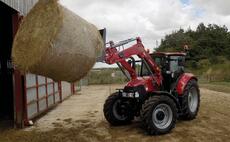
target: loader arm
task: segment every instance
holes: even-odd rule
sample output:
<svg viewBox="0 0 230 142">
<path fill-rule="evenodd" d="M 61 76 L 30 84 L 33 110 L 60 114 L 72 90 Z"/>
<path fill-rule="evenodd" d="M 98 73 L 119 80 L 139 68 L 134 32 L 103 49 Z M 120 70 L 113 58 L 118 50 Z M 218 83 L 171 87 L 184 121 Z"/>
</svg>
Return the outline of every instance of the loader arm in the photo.
<svg viewBox="0 0 230 142">
<path fill-rule="evenodd" d="M 122 41 L 115 45 L 113 42 L 110 42 L 110 47 L 106 48 L 105 53 L 106 53 L 105 58 L 105 62 L 108 64 L 120 63 L 129 73 L 131 78 L 134 79 L 136 79 L 138 75 L 137 75 L 136 71 L 132 67 L 126 60 L 134 55 L 136 55 L 147 63 L 153 73 L 154 73 L 153 78 L 156 82 L 159 87 L 162 83 L 163 77 L 162 77 L 160 68 L 158 66 L 149 54 L 145 49 L 140 38 L 138 37 L 139 38 L 127 39 L 129 40 Z M 118 46 L 119 47 L 130 42 L 135 41 L 135 39 L 137 43 L 127 48 L 120 51 L 118 50 Z"/>
</svg>

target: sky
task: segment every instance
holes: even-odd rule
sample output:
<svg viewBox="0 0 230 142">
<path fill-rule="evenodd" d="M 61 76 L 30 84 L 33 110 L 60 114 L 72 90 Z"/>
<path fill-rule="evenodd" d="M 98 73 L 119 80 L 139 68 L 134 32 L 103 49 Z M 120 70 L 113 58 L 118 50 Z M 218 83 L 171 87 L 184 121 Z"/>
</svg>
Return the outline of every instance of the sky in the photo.
<svg viewBox="0 0 230 142">
<path fill-rule="evenodd" d="M 113 40 L 114 41 L 118 41 L 138 36 L 142 38 L 143 43 L 145 47 L 150 49 L 150 51 L 154 50 L 160 43 L 160 41 L 165 35 L 170 33 L 181 28 L 186 29 L 190 28 L 195 29 L 199 23 L 203 22 L 205 24 L 210 24 L 226 25 L 230 30 L 230 0 L 60 0 L 61 4 L 74 12 L 91 23 L 95 24 L 99 29 L 103 28 L 107 28 L 107 41 Z M 100 63 L 99 66 L 103 66 Z"/>
</svg>

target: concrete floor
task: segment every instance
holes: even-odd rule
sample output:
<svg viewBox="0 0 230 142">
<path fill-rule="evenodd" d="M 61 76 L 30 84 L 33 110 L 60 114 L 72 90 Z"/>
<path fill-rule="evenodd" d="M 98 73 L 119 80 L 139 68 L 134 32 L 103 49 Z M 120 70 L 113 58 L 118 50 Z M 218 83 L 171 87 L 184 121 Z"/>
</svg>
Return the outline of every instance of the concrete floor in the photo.
<svg viewBox="0 0 230 142">
<path fill-rule="evenodd" d="M 77 93 L 61 103 L 57 107 L 52 110 L 35 122 L 34 126 L 28 128 L 27 130 L 34 129 L 44 130 L 48 130 L 56 127 L 55 123 L 59 123 L 65 121 L 69 121 L 88 120 L 94 122 L 98 122 L 105 119 L 104 118 L 103 113 L 102 113 L 104 101 L 108 95 L 115 91 L 116 88 L 119 88 L 123 85 L 103 85 L 105 86 L 100 85 L 97 85 L 93 86 L 83 86 L 80 92 Z M 67 125 L 63 126 L 66 127 L 70 127 Z"/>
<path fill-rule="evenodd" d="M 48 135 L 51 128 L 58 128 L 57 131 L 51 132 L 60 137 L 64 135 L 73 141 L 81 138 L 88 142 L 89 141 L 96 142 L 118 141 L 122 142 L 127 141 L 133 142 L 137 141 L 150 142 L 154 141 L 171 142 L 182 142 L 186 141 L 197 142 L 208 142 L 213 141 L 218 142 L 229 141 L 230 137 L 229 135 L 230 131 L 230 108 L 229 104 L 230 100 L 230 94 L 213 91 L 203 88 L 201 88 L 201 106 L 197 118 L 191 121 L 177 121 L 176 127 L 169 134 L 160 136 L 148 136 L 143 129 L 141 129 L 139 120 L 137 119 L 131 124 L 126 126 L 114 127 L 110 126 L 103 116 L 103 105 L 105 100 L 108 95 L 114 92 L 115 88 L 120 88 L 119 85 L 97 85 L 91 86 L 83 87 L 81 92 L 70 97 L 70 98 L 59 105 L 53 110 L 36 122 L 34 126 L 25 130 L 36 130 L 47 131 Z"/>
</svg>

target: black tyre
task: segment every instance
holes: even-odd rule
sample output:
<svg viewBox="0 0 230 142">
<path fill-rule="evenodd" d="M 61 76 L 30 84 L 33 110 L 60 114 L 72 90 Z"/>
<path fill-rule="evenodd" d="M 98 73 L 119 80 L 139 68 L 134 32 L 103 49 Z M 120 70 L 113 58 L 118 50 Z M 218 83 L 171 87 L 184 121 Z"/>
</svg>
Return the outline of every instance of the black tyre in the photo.
<svg viewBox="0 0 230 142">
<path fill-rule="evenodd" d="M 170 132 L 175 126 L 177 118 L 177 108 L 175 103 L 172 99 L 167 96 L 163 95 L 159 95 L 161 96 L 153 96 L 151 97 L 147 100 L 145 102 L 142 106 L 141 113 L 141 119 L 143 126 L 143 127 L 150 135 L 163 134 Z"/>
<path fill-rule="evenodd" d="M 107 99 L 104 105 L 104 110 L 103 108 L 104 115 L 106 119 L 110 124 L 115 126 L 128 124 L 134 119 L 134 115 L 131 107 L 128 100 L 120 97 L 118 92 L 111 94 Z"/>
<path fill-rule="evenodd" d="M 182 106 L 182 113 L 180 117 L 180 119 L 187 120 L 191 120 L 195 118 L 196 117 L 199 110 L 200 102 L 200 93 L 198 85 L 196 80 L 192 79 L 187 83 L 187 84 L 184 91 L 181 102 Z"/>
</svg>

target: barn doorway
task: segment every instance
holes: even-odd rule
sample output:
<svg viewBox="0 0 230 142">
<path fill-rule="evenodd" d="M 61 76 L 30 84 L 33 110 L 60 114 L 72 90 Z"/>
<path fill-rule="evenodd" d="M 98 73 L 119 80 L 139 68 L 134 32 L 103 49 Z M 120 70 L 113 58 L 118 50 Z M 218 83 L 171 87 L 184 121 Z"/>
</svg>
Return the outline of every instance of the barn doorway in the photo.
<svg viewBox="0 0 230 142">
<path fill-rule="evenodd" d="M 13 126 L 14 116 L 14 105 L 13 84 L 13 69 L 11 57 L 12 44 L 13 40 L 13 20 L 12 16 L 16 13 L 16 11 L 5 4 L 1 2 L 0 3 L 0 128 L 9 127 L 9 126 Z"/>
</svg>

